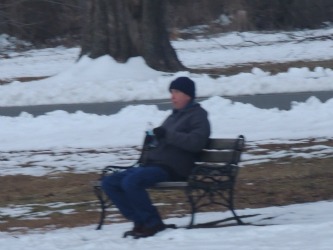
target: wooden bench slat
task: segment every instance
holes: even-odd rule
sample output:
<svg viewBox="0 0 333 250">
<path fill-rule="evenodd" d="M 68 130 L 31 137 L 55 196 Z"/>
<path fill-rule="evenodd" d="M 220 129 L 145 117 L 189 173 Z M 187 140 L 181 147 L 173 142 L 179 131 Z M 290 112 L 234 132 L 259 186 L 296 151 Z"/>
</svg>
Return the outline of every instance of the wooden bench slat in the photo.
<svg viewBox="0 0 333 250">
<path fill-rule="evenodd" d="M 180 188 L 187 187 L 188 185 L 188 183 L 186 182 L 160 182 L 158 183 L 151 188 Z M 93 181 L 91 182 L 92 186 L 97 187 L 101 187 L 101 181 Z"/>
<path fill-rule="evenodd" d="M 186 182 L 160 182 L 156 184 L 153 188 L 183 188 L 188 186 L 188 183 Z"/>
<path fill-rule="evenodd" d="M 235 145 L 236 145 L 239 139 L 228 139 L 214 138 L 210 138 L 206 147 L 206 149 L 226 150 L 231 150 L 235 149 Z"/>
<path fill-rule="evenodd" d="M 201 162 L 220 163 L 228 163 L 233 161 L 235 156 L 238 159 L 240 155 L 240 152 L 226 151 L 203 151 L 200 155 L 198 160 L 197 161 L 197 162 Z"/>
</svg>

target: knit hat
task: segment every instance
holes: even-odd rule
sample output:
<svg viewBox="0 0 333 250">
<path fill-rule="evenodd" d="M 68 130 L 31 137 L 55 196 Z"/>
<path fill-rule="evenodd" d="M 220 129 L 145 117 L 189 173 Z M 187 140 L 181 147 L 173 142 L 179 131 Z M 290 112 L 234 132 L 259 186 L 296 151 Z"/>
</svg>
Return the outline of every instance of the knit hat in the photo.
<svg viewBox="0 0 333 250">
<path fill-rule="evenodd" d="M 195 84 L 190 78 L 186 77 L 179 77 L 177 78 L 171 82 L 169 89 L 170 92 L 172 88 L 180 91 L 189 96 L 193 99 L 195 98 Z"/>
</svg>

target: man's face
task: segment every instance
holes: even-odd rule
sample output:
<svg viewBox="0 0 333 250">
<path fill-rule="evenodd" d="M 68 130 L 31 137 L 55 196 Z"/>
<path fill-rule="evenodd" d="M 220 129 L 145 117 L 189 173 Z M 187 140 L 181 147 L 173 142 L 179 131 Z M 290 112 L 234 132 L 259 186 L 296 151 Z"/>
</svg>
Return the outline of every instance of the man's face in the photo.
<svg viewBox="0 0 333 250">
<path fill-rule="evenodd" d="M 178 90 L 174 89 L 171 89 L 171 99 L 173 106 L 174 109 L 181 109 L 185 107 L 191 100 L 191 97 Z"/>
</svg>

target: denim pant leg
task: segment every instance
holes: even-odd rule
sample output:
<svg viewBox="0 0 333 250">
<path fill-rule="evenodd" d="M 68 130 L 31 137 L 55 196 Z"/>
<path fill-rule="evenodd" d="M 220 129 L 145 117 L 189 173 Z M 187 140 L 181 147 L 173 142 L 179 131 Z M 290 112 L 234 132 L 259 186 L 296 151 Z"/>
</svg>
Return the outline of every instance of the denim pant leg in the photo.
<svg viewBox="0 0 333 250">
<path fill-rule="evenodd" d="M 158 211 L 156 207 L 152 205 L 152 203 L 148 193 L 145 189 L 152 186 L 158 182 L 165 181 L 169 180 L 169 175 L 166 171 L 161 168 L 152 166 L 146 166 L 137 168 L 135 172 L 123 179 L 122 186 L 123 190 L 125 190 L 126 196 L 134 209 L 139 220 L 143 226 L 148 227 L 153 227 L 161 224 L 162 220 Z"/>
<path fill-rule="evenodd" d="M 103 189 L 112 201 L 126 218 L 135 222 L 135 223 L 143 225 L 147 227 L 152 227 L 161 224 L 162 221 L 157 209 L 153 206 L 148 193 L 147 194 L 146 188 L 153 186 L 155 183 L 168 180 L 169 177 L 167 172 L 159 167 L 151 166 L 147 166 L 143 167 L 133 168 L 126 171 L 109 176 L 104 179 L 102 185 Z"/>
<path fill-rule="evenodd" d="M 132 208 L 132 205 L 128 200 L 124 190 L 122 188 L 122 182 L 125 177 L 133 172 L 133 169 L 129 169 L 122 172 L 118 172 L 113 174 L 109 176 L 105 176 L 102 180 L 102 185 L 101 185 L 103 190 L 116 207 L 118 208 L 123 216 L 129 220 L 139 223 L 137 220 L 137 216 L 135 214 L 135 209 Z"/>
</svg>

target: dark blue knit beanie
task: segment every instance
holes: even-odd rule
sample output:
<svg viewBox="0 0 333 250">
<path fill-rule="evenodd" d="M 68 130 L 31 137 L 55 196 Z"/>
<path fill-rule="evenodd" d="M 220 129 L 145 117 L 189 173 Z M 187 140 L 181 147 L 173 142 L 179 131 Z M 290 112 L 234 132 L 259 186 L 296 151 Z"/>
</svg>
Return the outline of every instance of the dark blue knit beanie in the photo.
<svg viewBox="0 0 333 250">
<path fill-rule="evenodd" d="M 194 99 L 195 97 L 195 85 L 193 81 L 190 78 L 186 77 L 179 77 L 177 78 L 171 82 L 169 89 L 171 92 L 171 89 L 175 89 L 180 91 L 191 97 L 191 99 Z"/>
</svg>

